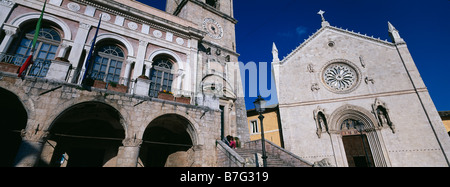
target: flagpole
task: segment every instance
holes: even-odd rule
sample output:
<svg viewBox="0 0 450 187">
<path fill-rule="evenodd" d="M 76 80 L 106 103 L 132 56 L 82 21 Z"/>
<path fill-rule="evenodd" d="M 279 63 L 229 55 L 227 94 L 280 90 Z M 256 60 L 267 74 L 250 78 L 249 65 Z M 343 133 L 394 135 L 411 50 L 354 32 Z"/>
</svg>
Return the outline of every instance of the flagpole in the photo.
<svg viewBox="0 0 450 187">
<path fill-rule="evenodd" d="M 41 12 L 40 16 L 36 25 L 36 27 L 31 48 L 30 55 L 25 62 L 20 68 L 19 70 L 18 77 L 21 77 L 22 80 L 24 80 L 26 74 L 28 69 L 29 65 L 33 64 L 35 49 L 38 37 L 39 37 L 40 30 L 41 28 L 41 24 L 43 17 L 47 1 L 48 0 L 45 0 L 44 3 L 43 8 Z"/>
<path fill-rule="evenodd" d="M 91 44 L 91 48 L 90 49 L 87 57 L 85 63 L 85 71 L 83 75 L 82 81 L 81 81 L 83 86 L 93 86 L 88 84 L 85 81 L 86 78 L 92 78 L 90 74 L 89 77 L 87 77 L 90 69 L 90 64 L 92 55 L 94 51 L 95 45 L 99 30 L 101 23 L 102 18 L 102 14 L 100 14 L 100 18 L 98 24 L 94 37 Z"/>
</svg>

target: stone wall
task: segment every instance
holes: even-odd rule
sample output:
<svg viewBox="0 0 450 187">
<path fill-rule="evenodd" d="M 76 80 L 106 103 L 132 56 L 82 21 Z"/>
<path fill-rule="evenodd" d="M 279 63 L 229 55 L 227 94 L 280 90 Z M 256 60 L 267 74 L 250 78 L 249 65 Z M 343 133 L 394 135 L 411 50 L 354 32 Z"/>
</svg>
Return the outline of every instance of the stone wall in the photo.
<svg viewBox="0 0 450 187">
<path fill-rule="evenodd" d="M 63 112 L 80 103 L 95 102 L 103 103 L 112 107 L 118 111 L 121 117 L 120 122 L 125 132 L 125 139 L 142 139 L 144 132 L 149 124 L 158 117 L 167 114 L 174 114 L 182 117 L 188 120 L 190 124 L 189 131 L 195 150 L 195 157 L 193 160 L 197 166 L 216 166 L 215 140 L 221 138 L 218 129 L 220 129 L 220 111 L 209 108 L 165 101 L 144 96 L 140 96 L 110 91 L 102 89 L 92 88 L 92 91 L 84 90 L 78 85 L 38 78 L 27 78 L 23 81 L 14 74 L 0 72 L 0 87 L 5 89 L 17 95 L 22 102 L 27 112 L 28 116 L 27 126 L 25 132 L 36 130 L 42 134 L 52 131 L 52 125 Z M 33 138 L 36 133 L 30 133 L 30 137 L 23 140 L 40 142 L 46 139 L 45 134 L 39 137 Z M 139 144 L 134 146 L 139 148 Z M 35 154 L 40 154 L 39 151 Z"/>
</svg>

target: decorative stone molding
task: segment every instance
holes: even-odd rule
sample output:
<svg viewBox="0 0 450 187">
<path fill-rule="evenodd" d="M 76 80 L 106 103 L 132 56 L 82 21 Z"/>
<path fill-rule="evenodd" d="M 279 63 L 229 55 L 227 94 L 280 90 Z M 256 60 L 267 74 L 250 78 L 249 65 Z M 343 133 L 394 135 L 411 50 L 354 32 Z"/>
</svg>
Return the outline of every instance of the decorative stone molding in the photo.
<svg viewBox="0 0 450 187">
<path fill-rule="evenodd" d="M 369 82 L 373 84 L 375 84 L 375 80 L 373 78 L 367 77 L 365 79 L 365 83 L 368 84 L 369 84 Z"/>
<path fill-rule="evenodd" d="M 81 9 L 80 5 L 76 3 L 72 2 L 71 2 L 67 4 L 67 8 L 72 11 L 77 12 Z"/>
<path fill-rule="evenodd" d="M 339 134 L 343 130 L 341 126 L 344 120 L 348 119 L 352 118 L 350 119 L 358 120 L 365 124 L 364 130 L 369 131 L 370 131 L 378 129 L 378 126 L 376 126 L 376 121 L 377 121 L 374 116 L 370 112 L 363 108 L 358 106 L 350 105 L 344 105 L 335 110 L 330 116 L 328 122 L 329 126 L 328 126 L 330 134 L 331 133 L 335 133 Z"/>
<path fill-rule="evenodd" d="M 86 23 L 80 22 L 79 27 L 80 28 L 86 29 L 86 30 L 90 29 L 91 25 Z"/>
<path fill-rule="evenodd" d="M 177 38 L 176 41 L 179 45 L 183 45 L 184 43 L 184 39 L 180 38 Z"/>
<path fill-rule="evenodd" d="M 314 65 L 312 64 L 308 64 L 307 67 L 307 72 L 312 73 L 314 73 L 315 72 L 314 67 Z"/>
<path fill-rule="evenodd" d="M 320 87 L 318 83 L 313 83 L 311 87 L 311 91 L 316 92 L 314 91 L 319 91 L 320 89 Z"/>
<path fill-rule="evenodd" d="M 129 28 L 133 30 L 135 30 L 139 27 L 138 26 L 135 22 L 130 22 L 127 24 L 128 28 Z"/>
<path fill-rule="evenodd" d="M 11 36 L 15 36 L 20 30 L 19 28 L 11 25 L 4 24 L 3 29 L 6 35 Z"/>
<path fill-rule="evenodd" d="M 361 56 L 359 57 L 361 65 L 364 69 L 366 66 L 365 61 L 363 56 Z"/>
<path fill-rule="evenodd" d="M 334 59 L 325 64 L 320 72 L 319 77 L 325 87 L 328 90 L 334 93 L 341 94 L 346 94 L 354 91 L 360 85 L 361 79 L 361 72 L 357 66 L 353 63 L 348 60 L 344 59 Z"/>
<path fill-rule="evenodd" d="M 9 7 L 13 7 L 15 3 L 14 1 L 8 0 L 0 0 L 0 5 L 6 6 Z"/>
<path fill-rule="evenodd" d="M 162 32 L 158 30 L 154 30 L 153 33 L 154 36 L 158 38 L 161 38 L 162 36 Z"/>
<path fill-rule="evenodd" d="M 99 16 L 100 17 L 101 16 L 102 17 L 102 21 L 110 21 L 111 19 L 111 18 L 110 14 L 102 12 Z"/>
</svg>

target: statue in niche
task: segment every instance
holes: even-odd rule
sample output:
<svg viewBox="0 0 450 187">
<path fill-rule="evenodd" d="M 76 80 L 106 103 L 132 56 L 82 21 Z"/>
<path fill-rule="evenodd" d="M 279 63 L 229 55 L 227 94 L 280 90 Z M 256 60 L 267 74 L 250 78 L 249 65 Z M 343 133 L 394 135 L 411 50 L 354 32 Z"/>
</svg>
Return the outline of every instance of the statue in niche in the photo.
<svg viewBox="0 0 450 187">
<path fill-rule="evenodd" d="M 384 102 L 383 102 L 377 98 L 376 100 L 375 98 L 375 103 L 371 105 L 373 110 L 372 112 L 375 116 L 378 122 L 380 128 L 381 127 L 385 127 L 387 124 L 394 134 L 395 132 L 395 127 L 393 123 L 390 118 L 389 114 L 389 110 Z"/>
<path fill-rule="evenodd" d="M 376 112 L 380 126 L 383 127 L 386 125 L 388 125 L 395 134 L 395 126 L 393 126 L 392 122 L 391 122 L 388 114 L 386 108 L 383 107 L 383 106 L 379 106 L 376 108 Z"/>
<path fill-rule="evenodd" d="M 328 127 L 327 122 L 325 116 L 322 112 L 318 112 L 317 115 L 316 120 L 317 118 L 317 129 L 316 134 L 317 134 L 320 139 L 321 137 L 322 132 L 328 132 Z"/>
</svg>

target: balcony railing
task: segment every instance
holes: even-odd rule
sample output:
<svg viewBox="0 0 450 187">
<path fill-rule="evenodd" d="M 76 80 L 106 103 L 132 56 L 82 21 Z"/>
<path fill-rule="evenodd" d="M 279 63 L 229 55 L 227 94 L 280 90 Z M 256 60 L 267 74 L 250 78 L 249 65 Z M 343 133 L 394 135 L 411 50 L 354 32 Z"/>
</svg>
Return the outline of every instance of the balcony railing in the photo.
<svg viewBox="0 0 450 187">
<path fill-rule="evenodd" d="M 41 78 L 46 76 L 48 71 L 51 64 L 51 60 L 36 59 L 32 65 L 28 69 L 26 73 L 27 76 L 36 77 L 41 77 Z M 3 62 L 9 64 L 15 65 L 21 67 L 26 60 L 28 58 L 24 56 L 19 54 L 10 54 L 0 53 L 0 62 Z"/>
<path fill-rule="evenodd" d="M 148 96 L 154 98 L 159 98 L 160 93 L 150 89 L 150 81 L 140 82 L 144 89 L 137 90 L 137 80 L 124 77 L 113 78 L 104 74 L 96 74 L 91 74 L 89 77 L 93 79 L 94 83 L 93 87 L 110 90 L 118 92 Z M 30 77 L 34 77 L 54 79 L 68 82 L 72 80 L 74 76 L 82 79 L 82 74 L 76 76 L 75 70 L 71 68 L 70 63 L 61 63 L 58 59 L 52 64 L 52 60 L 48 60 L 36 59 L 32 65 L 27 69 L 26 75 Z M 12 73 L 16 73 L 19 67 L 22 66 L 26 59 L 23 55 L 17 54 L 12 54 L 0 53 L 0 62 L 4 64 L 8 70 L 2 69 L 2 71 L 7 71 Z M 170 90 L 172 97 L 171 101 L 184 103 L 188 104 L 192 104 L 192 98 L 195 98 L 195 92 L 173 88 Z M 77 82 L 81 85 L 81 80 Z"/>
</svg>

